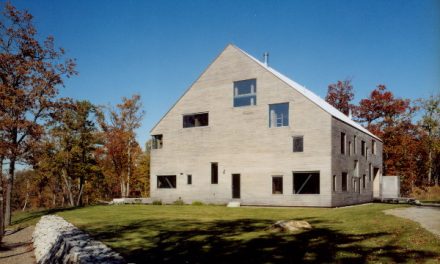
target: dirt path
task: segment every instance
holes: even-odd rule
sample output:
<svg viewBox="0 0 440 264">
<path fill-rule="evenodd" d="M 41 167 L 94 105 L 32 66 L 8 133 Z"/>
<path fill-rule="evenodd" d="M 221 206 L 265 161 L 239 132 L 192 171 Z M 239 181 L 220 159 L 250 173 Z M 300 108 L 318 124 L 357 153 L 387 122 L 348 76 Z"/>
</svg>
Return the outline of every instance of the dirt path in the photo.
<svg viewBox="0 0 440 264">
<path fill-rule="evenodd" d="M 16 231 L 7 231 L 5 236 L 2 241 L 0 245 L 0 263 L 5 264 L 31 264 L 35 263 L 35 259 L 33 251 L 32 242 L 32 235 L 34 228 L 33 226 Z"/>
<path fill-rule="evenodd" d="M 387 210 L 383 211 L 387 214 L 390 214 L 396 216 L 406 218 L 420 223 L 422 227 L 433 233 L 439 237 L 440 237 L 440 208 L 430 207 L 411 207 L 409 208 L 403 208 L 405 209 L 400 208 Z"/>
</svg>

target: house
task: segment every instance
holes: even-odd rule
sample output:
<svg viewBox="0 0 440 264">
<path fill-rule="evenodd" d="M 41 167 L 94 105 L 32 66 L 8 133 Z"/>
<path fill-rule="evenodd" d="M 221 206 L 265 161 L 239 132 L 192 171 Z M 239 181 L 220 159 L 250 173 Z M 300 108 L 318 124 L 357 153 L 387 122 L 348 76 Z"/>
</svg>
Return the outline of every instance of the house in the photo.
<svg viewBox="0 0 440 264">
<path fill-rule="evenodd" d="M 151 131 L 152 138 L 151 163 L 151 199 L 169 203 L 180 199 L 187 203 L 198 201 L 209 203 L 227 203 L 235 199 L 243 205 L 305 206 L 333 207 L 372 201 L 374 196 L 379 196 L 382 170 L 382 140 L 377 137 L 310 91 L 233 45 L 228 45 L 156 125 Z"/>
</svg>

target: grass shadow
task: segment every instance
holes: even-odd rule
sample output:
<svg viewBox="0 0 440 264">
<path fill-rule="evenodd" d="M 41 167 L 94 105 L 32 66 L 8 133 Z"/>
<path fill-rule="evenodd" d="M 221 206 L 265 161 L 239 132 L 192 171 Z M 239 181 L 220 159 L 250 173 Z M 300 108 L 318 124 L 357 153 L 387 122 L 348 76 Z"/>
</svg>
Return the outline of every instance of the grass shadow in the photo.
<svg viewBox="0 0 440 264">
<path fill-rule="evenodd" d="M 439 257 L 438 253 L 425 250 L 410 250 L 397 246 L 392 241 L 385 245 L 377 246 L 373 243 L 367 243 L 371 239 L 389 238 L 390 234 L 386 232 L 380 232 L 364 234 L 348 234 L 325 227 L 326 223 L 313 218 L 303 219 L 312 224 L 315 228 L 306 231 L 294 233 L 276 233 L 265 230 L 274 220 L 256 219 L 249 219 L 202 221 L 188 220 L 151 219 L 140 221 L 135 221 L 123 226 L 112 226 L 111 224 L 95 225 L 101 227 L 87 229 L 95 238 L 106 243 L 122 254 L 128 262 L 139 263 L 335 263 L 365 263 L 375 261 L 395 262 L 400 263 L 412 259 L 422 262 L 428 259 Z"/>
</svg>

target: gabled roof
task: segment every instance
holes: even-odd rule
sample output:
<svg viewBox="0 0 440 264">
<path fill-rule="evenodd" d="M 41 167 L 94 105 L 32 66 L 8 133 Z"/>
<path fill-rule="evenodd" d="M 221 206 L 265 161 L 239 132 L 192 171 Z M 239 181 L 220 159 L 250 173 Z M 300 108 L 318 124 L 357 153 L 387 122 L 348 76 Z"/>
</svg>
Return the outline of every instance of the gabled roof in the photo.
<svg viewBox="0 0 440 264">
<path fill-rule="evenodd" d="M 300 93 L 314 103 L 332 116 L 349 125 L 377 139 L 381 141 L 381 139 L 369 131 L 358 123 L 354 121 L 343 113 L 331 105 L 323 99 L 311 91 L 280 73 L 274 69 L 263 63 L 239 48 L 235 46 L 234 47 L 238 50 L 260 65 L 262 67 L 273 74 L 281 80 Z"/>
</svg>

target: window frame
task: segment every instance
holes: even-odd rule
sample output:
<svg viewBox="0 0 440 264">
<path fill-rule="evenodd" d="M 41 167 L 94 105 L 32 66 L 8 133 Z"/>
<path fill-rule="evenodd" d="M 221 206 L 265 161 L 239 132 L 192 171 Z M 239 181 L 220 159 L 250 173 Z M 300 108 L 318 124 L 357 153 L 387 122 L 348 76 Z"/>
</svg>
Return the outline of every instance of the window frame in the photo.
<svg viewBox="0 0 440 264">
<path fill-rule="evenodd" d="M 281 175 L 275 175 L 273 176 L 272 177 L 272 194 L 275 195 L 282 195 L 284 190 L 283 181 L 283 176 Z M 275 181 L 276 179 L 281 181 L 281 191 L 278 193 L 277 194 L 275 188 L 276 186 Z"/>
<path fill-rule="evenodd" d="M 304 152 L 304 136 L 294 136 L 292 137 L 293 141 L 293 152 L 300 152 L 298 153 Z M 294 141 L 299 139 L 301 139 L 301 149 L 299 150 L 294 147 L 296 146 L 295 143 L 297 141 Z"/>
<path fill-rule="evenodd" d="M 239 107 L 256 106 L 257 104 L 257 79 L 255 78 L 250 78 L 252 79 L 248 79 L 236 81 L 233 82 L 233 106 L 234 108 Z M 250 92 L 249 93 L 241 94 L 238 93 L 238 89 L 237 85 L 242 82 L 247 82 L 249 81 L 253 81 L 254 87 L 254 89 L 250 88 Z M 240 105 L 236 104 L 236 99 L 241 99 L 244 98 L 250 98 L 250 104 Z"/>
<path fill-rule="evenodd" d="M 289 112 L 290 106 L 289 102 L 282 102 L 284 103 L 279 103 L 269 104 L 269 128 L 285 127 L 289 127 Z M 287 109 L 286 116 L 287 116 L 286 121 L 284 117 L 284 113 L 281 114 L 283 114 L 281 118 L 281 125 L 278 125 L 278 121 L 277 121 L 279 117 L 278 117 L 277 113 L 275 113 L 276 119 L 275 125 L 273 127 L 272 124 L 272 119 L 271 108 L 276 106 L 280 106 L 283 105 L 287 105 Z"/>
<path fill-rule="evenodd" d="M 156 185 L 157 189 L 177 189 L 177 175 L 156 175 Z M 174 177 L 174 186 L 168 179 L 167 182 L 173 187 L 161 187 L 160 184 L 161 180 L 160 182 L 159 178 L 163 178 L 162 177 L 166 179 L 169 177 Z"/>
<path fill-rule="evenodd" d="M 219 169 L 218 166 L 218 162 L 211 162 L 211 184 L 218 184 L 218 173 Z"/>
<path fill-rule="evenodd" d="M 209 112 L 200 112 L 196 113 L 184 114 L 182 116 L 182 128 L 186 129 L 187 128 L 204 127 L 210 126 L 209 125 Z M 206 124 L 200 125 L 202 124 L 196 125 L 196 121 L 195 117 L 198 116 L 203 116 L 201 115 L 206 115 Z M 184 119 L 192 116 L 194 119 L 194 124 L 192 125 L 188 125 L 189 122 L 186 120 Z"/>
</svg>

